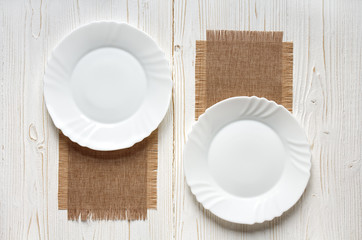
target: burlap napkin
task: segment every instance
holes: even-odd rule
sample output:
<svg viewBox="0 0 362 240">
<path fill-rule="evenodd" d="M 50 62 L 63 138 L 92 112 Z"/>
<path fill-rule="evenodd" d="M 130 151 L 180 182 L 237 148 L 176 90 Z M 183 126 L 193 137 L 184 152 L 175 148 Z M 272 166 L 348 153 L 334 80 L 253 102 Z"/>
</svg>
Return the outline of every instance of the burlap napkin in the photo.
<svg viewBox="0 0 362 240">
<path fill-rule="evenodd" d="M 288 110 L 292 111 L 293 97 L 293 47 L 292 43 L 286 42 L 282 42 L 283 32 L 227 31 L 223 30 L 220 31 L 207 31 L 207 41 L 196 41 L 195 98 L 195 113 L 196 119 L 209 107 L 218 102 L 224 99 L 235 96 L 257 96 L 267 98 L 285 106 Z"/>
<path fill-rule="evenodd" d="M 68 209 L 68 219 L 73 220 L 79 219 L 84 220 L 90 217 L 93 219 L 108 219 L 112 220 L 123 219 L 133 220 L 146 218 L 148 208 L 157 208 L 157 202 L 157 130 L 147 138 L 128 149 L 108 152 L 96 151 L 87 148 L 81 147 L 77 144 L 72 142 L 66 137 L 60 133 L 59 138 L 59 178 L 58 201 L 59 209 Z"/>
</svg>

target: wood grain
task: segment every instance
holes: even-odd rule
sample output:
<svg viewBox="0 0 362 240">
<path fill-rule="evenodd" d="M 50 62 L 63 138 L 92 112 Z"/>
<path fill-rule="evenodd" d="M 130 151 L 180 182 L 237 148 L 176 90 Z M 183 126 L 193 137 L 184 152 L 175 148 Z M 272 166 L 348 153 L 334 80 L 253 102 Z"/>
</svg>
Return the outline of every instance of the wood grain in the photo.
<svg viewBox="0 0 362 240">
<path fill-rule="evenodd" d="M 360 100 L 361 95 L 360 82 L 362 30 L 357 28 L 357 23 L 360 19 L 361 2 L 353 1 L 265 1 L 201 1 L 176 1 L 175 10 L 175 44 L 179 50 L 175 54 L 174 72 L 178 81 L 175 87 L 175 136 L 175 162 L 174 169 L 176 180 L 174 184 L 175 219 L 174 228 L 176 239 L 358 239 L 362 236 L 361 227 L 362 208 L 361 203 L 361 146 L 361 131 L 357 127 L 362 121 Z M 294 41 L 294 114 L 307 132 L 313 155 L 311 180 L 303 197 L 291 210 L 273 221 L 251 226 L 231 224 L 218 219 L 200 206 L 185 185 L 182 162 L 182 151 L 186 139 L 185 135 L 190 130 L 194 120 L 194 74 L 195 40 L 206 40 L 205 29 L 255 30 L 284 31 L 284 41 Z"/>
<path fill-rule="evenodd" d="M 159 131 L 159 162 L 158 175 L 159 185 L 157 210 L 148 210 L 148 221 L 117 221 L 113 222 L 99 221 L 80 223 L 67 221 L 67 212 L 57 210 L 58 160 L 58 147 L 57 132 L 46 110 L 43 100 L 43 77 L 46 61 L 52 50 L 64 36 L 79 26 L 97 20 L 108 20 L 125 21 L 144 30 L 155 39 L 166 54 L 167 58 L 171 60 L 171 38 L 172 34 L 171 1 L 126 1 L 69 0 L 63 1 L 30 0 L 32 1 L 1 1 L 0 15 L 1 27 L 1 98 L 2 113 L 1 124 L 1 163 L 0 227 L 0 239 L 123 239 L 172 238 L 172 228 L 168 226 L 172 218 L 172 175 L 172 108 L 161 124 Z"/>
<path fill-rule="evenodd" d="M 1 101 L 0 216 L 0 239 L 328 239 L 360 239 L 362 235 L 362 138 L 361 126 L 362 120 L 362 90 L 361 81 L 362 57 L 361 1 L 319 0 L 296 1 L 281 0 L 265 1 L 259 0 L 231 1 L 203 0 L 196 1 L 178 0 L 66 0 L 62 1 L 46 0 L 0 1 L 0 53 Z M 171 61 L 174 86 L 173 99 L 170 109 L 159 130 L 158 202 L 157 211 L 149 210 L 147 221 L 126 222 L 120 221 L 68 222 L 66 212 L 57 210 L 58 162 L 58 147 L 57 132 L 46 110 L 43 99 L 43 77 L 46 61 L 52 50 L 63 37 L 78 26 L 97 20 L 127 21 L 149 33 L 159 44 Z M 291 210 L 273 221 L 251 226 L 237 225 L 224 222 L 206 211 L 198 204 L 185 183 L 182 162 L 182 152 L 186 137 L 194 121 L 194 77 L 195 41 L 206 39 L 206 29 L 254 30 L 284 31 L 284 41 L 292 41 L 294 45 L 294 114 L 307 132 L 313 155 L 311 180 L 303 197 Z"/>
</svg>

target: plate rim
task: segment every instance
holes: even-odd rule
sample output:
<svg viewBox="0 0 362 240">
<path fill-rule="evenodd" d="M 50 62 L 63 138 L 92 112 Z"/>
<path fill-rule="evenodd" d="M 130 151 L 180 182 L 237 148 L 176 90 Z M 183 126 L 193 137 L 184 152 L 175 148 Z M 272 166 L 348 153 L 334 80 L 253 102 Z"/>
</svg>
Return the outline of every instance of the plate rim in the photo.
<svg viewBox="0 0 362 240">
<path fill-rule="evenodd" d="M 47 59 L 43 76 L 43 92 L 44 102 L 47 110 L 56 128 L 60 130 L 63 134 L 71 140 L 71 141 L 76 143 L 83 147 L 98 151 L 114 151 L 129 148 L 140 142 L 151 135 L 152 132 L 156 130 L 161 123 L 165 117 L 168 111 L 171 101 L 173 85 L 172 79 L 170 75 L 168 79 L 169 88 L 167 91 L 167 103 L 162 109 L 160 106 L 160 120 L 155 126 L 147 128 L 147 132 L 145 129 L 143 136 L 138 137 L 136 140 L 127 144 L 119 144 L 118 147 L 100 147 L 95 144 L 88 144 L 77 140 L 71 132 L 64 128 L 62 129 L 60 126 L 60 121 L 56 116 L 51 107 L 49 108 L 50 103 L 47 99 L 47 78 L 52 78 L 47 75 L 48 71 L 48 67 L 50 62 L 54 61 L 55 57 L 54 56 L 56 51 L 61 45 L 64 41 L 74 33 L 87 27 L 94 25 L 104 24 L 117 25 L 121 27 L 124 26 L 128 27 L 133 30 L 138 32 L 146 37 L 147 39 L 152 41 L 158 52 L 162 53 L 162 60 L 166 62 L 168 74 L 170 74 L 170 63 L 167 59 L 165 53 L 161 48 L 157 42 L 148 34 L 142 30 L 126 22 L 122 21 L 102 20 L 94 21 L 87 23 L 81 25 L 72 30 L 64 36 L 59 41 L 51 51 Z M 96 122 L 100 125 L 110 126 L 118 123 L 113 123 L 107 124 L 103 123 L 90 119 L 92 122 Z M 140 60 L 136 58 L 138 61 Z"/>
<path fill-rule="evenodd" d="M 244 224 L 251 225 L 257 223 L 262 223 L 266 221 L 269 221 L 277 217 L 279 217 L 285 212 L 292 208 L 299 200 L 305 191 L 310 179 L 311 161 L 312 156 L 310 146 L 305 132 L 301 125 L 294 115 L 283 106 L 274 102 L 276 101 L 269 100 L 263 97 L 251 96 L 234 96 L 236 97 L 231 97 L 218 102 L 206 109 L 204 113 L 199 116 L 198 120 L 194 121 L 190 130 L 189 130 L 183 152 L 183 168 L 186 182 L 196 199 L 204 208 L 208 210 L 212 213 L 217 217 L 226 221 L 235 223 L 240 224 Z M 273 105 L 278 109 L 282 109 L 282 111 L 287 113 L 297 124 L 299 128 L 303 130 L 305 139 L 308 146 L 308 175 L 298 195 L 294 194 L 296 196 L 295 201 L 293 201 L 291 205 L 285 208 L 282 207 L 282 210 L 278 214 L 274 214 L 269 217 L 264 216 L 261 220 L 256 220 L 254 219 L 249 221 L 237 220 L 231 220 L 223 217 L 218 214 L 214 211 L 213 206 L 205 206 L 204 202 L 198 196 L 194 189 L 190 184 L 191 180 L 185 163 L 185 154 L 188 148 L 188 144 L 190 137 L 199 123 L 200 119 L 204 119 L 207 115 L 209 111 L 219 105 L 229 101 L 237 100 L 238 99 L 249 99 L 250 101 L 254 100 L 265 101 Z M 226 195 L 236 197 L 224 190 Z M 248 199 L 257 199 L 258 195 L 253 197 L 249 197 Z M 277 184 L 268 190 L 265 194 L 271 191 Z"/>
</svg>

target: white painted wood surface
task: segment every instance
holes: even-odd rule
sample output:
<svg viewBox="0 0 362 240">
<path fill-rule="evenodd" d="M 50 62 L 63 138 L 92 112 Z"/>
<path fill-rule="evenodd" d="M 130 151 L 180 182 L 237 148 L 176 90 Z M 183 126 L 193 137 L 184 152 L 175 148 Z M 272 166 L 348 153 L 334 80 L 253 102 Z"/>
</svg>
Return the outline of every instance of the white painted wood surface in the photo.
<svg viewBox="0 0 362 240">
<path fill-rule="evenodd" d="M 0 239 L 328 239 L 362 239 L 362 129 L 362 74 L 362 1 L 356 0 L 261 1 L 151 0 L 59 0 L 0 0 L 0 33 L 1 112 L 0 205 Z M 51 51 L 64 36 L 77 27 L 96 20 L 113 20 L 129 22 L 150 34 L 160 45 L 169 59 L 172 67 L 174 86 L 173 99 L 169 112 L 160 127 L 159 138 L 158 211 L 149 210 L 149 220 L 132 222 L 124 221 L 108 222 L 104 221 L 80 223 L 67 221 L 66 212 L 57 210 L 57 175 L 58 147 L 57 132 L 45 108 L 42 92 L 42 82 L 46 61 Z M 284 41 L 294 41 L 294 114 L 306 130 L 313 152 L 311 180 L 303 197 L 291 210 L 273 221 L 251 226 L 232 224 L 218 219 L 204 209 L 196 202 L 184 180 L 182 161 L 182 152 L 187 133 L 194 121 L 194 72 L 195 40 L 205 39 L 205 29 L 268 30 L 284 30 Z"/>
</svg>

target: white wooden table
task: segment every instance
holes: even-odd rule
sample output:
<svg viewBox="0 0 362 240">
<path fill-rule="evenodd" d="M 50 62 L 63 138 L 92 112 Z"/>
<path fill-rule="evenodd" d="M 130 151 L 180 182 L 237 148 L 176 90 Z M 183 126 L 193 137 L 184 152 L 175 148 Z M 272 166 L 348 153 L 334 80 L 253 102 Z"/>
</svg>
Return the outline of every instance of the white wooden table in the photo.
<svg viewBox="0 0 362 240">
<path fill-rule="evenodd" d="M 0 195 L 0 239 L 213 239 L 362 239 L 362 85 L 362 1 L 356 0 L 261 1 L 151 0 L 1 0 L 0 13 L 1 122 Z M 161 46 L 170 61 L 174 86 L 172 103 L 166 117 L 159 128 L 158 211 L 150 210 L 148 220 L 131 222 L 126 221 L 72 222 L 67 220 L 66 212 L 57 210 L 58 160 L 58 133 L 51 120 L 44 105 L 42 80 L 47 59 L 55 45 L 67 34 L 79 26 L 97 20 L 112 20 L 128 22 L 149 33 Z M 203 209 L 195 200 L 185 182 L 182 163 L 182 153 L 186 135 L 194 121 L 194 74 L 195 40 L 205 40 L 206 29 L 265 30 L 284 30 L 284 41 L 294 41 L 294 114 L 306 130 L 313 154 L 311 176 L 307 190 L 296 206 L 280 217 L 270 222 L 250 226 L 233 224 L 222 221 Z"/>
</svg>

